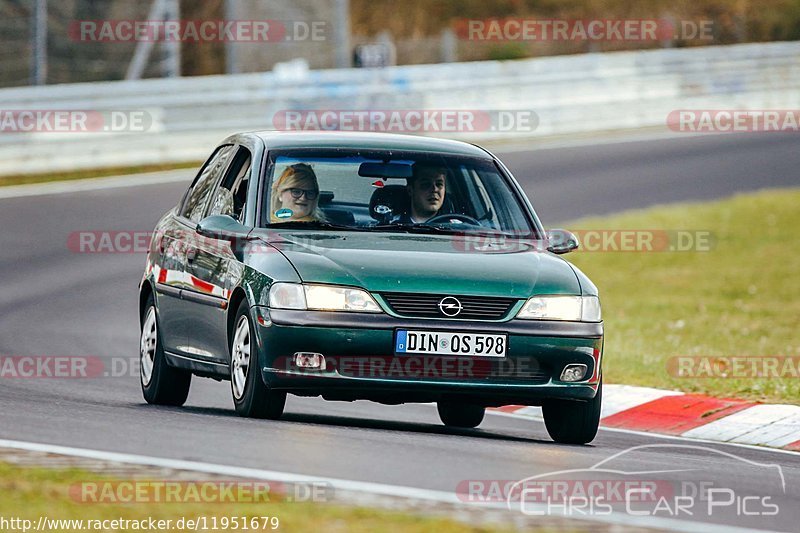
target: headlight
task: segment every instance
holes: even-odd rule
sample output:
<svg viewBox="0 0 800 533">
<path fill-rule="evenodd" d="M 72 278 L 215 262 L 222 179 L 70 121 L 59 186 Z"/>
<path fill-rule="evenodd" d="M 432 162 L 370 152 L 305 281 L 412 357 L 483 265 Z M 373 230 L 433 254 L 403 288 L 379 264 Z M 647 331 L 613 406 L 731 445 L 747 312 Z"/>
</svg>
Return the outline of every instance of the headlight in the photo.
<svg viewBox="0 0 800 533">
<path fill-rule="evenodd" d="M 269 294 L 269 304 L 270 308 L 303 310 L 307 309 L 305 294 L 302 285 L 291 283 L 275 283 L 270 287 Z"/>
<path fill-rule="evenodd" d="M 382 310 L 367 291 L 353 288 L 322 285 L 303 285 L 291 283 L 276 283 L 270 289 L 270 307 L 284 309 L 362 312 L 378 313 Z"/>
<path fill-rule="evenodd" d="M 581 321 L 588 322 L 600 322 L 602 319 L 600 299 L 595 296 L 584 296 L 582 299 L 582 306 Z"/>
<path fill-rule="evenodd" d="M 379 307 L 370 294 L 364 290 L 351 288 L 320 285 L 305 285 L 305 293 L 308 309 L 334 311 L 377 312 L 381 311 Z"/>
<path fill-rule="evenodd" d="M 601 321 L 601 311 L 599 299 L 595 296 L 541 296 L 530 298 L 519 312 L 516 318 L 528 319 L 574 321 L 597 322 Z"/>
</svg>

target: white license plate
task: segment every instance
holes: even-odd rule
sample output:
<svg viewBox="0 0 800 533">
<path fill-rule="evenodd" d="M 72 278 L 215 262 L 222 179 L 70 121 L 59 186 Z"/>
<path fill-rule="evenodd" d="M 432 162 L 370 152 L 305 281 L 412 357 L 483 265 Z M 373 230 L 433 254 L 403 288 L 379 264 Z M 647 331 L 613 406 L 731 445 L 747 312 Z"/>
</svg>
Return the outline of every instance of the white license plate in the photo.
<svg viewBox="0 0 800 533">
<path fill-rule="evenodd" d="M 396 353 L 443 355 L 481 356 L 492 357 L 505 357 L 507 346 L 507 336 L 502 334 L 459 333 L 449 332 L 426 331 L 398 330 L 396 337 Z"/>
</svg>

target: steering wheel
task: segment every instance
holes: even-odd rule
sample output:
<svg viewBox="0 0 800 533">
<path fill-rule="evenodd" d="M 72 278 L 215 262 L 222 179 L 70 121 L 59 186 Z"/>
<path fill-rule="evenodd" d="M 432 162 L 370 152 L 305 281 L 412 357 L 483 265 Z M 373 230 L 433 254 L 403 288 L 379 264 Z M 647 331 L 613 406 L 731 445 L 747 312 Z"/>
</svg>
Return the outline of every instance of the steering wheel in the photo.
<svg viewBox="0 0 800 533">
<path fill-rule="evenodd" d="M 470 224 L 470 225 L 479 226 L 481 225 L 478 220 L 470 216 L 462 214 L 455 213 L 453 214 L 443 214 L 437 215 L 426 221 L 426 224 L 434 224 L 438 222 L 448 222 L 453 219 Z"/>
</svg>

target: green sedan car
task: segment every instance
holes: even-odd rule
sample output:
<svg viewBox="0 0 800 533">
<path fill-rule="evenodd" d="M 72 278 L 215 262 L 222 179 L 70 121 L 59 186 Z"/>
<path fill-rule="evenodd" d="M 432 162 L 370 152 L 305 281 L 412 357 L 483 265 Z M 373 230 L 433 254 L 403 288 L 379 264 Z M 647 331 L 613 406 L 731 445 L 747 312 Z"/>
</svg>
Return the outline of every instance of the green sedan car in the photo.
<svg viewBox="0 0 800 533">
<path fill-rule="evenodd" d="M 582 272 L 559 256 L 578 247 L 575 237 L 564 230 L 545 231 L 527 198 L 506 167 L 486 149 L 460 142 L 380 133 L 305 132 L 252 132 L 230 136 L 213 151 L 178 204 L 161 218 L 153 234 L 139 293 L 141 325 L 141 386 L 147 403 L 181 406 L 187 399 L 192 375 L 230 381 L 235 412 L 245 417 L 280 418 L 288 394 L 346 401 L 364 399 L 389 404 L 436 402 L 442 423 L 455 427 L 477 427 L 488 408 L 514 404 L 541 406 L 548 433 L 559 443 L 588 443 L 596 436 L 601 411 L 603 326 L 597 288 Z"/>
</svg>

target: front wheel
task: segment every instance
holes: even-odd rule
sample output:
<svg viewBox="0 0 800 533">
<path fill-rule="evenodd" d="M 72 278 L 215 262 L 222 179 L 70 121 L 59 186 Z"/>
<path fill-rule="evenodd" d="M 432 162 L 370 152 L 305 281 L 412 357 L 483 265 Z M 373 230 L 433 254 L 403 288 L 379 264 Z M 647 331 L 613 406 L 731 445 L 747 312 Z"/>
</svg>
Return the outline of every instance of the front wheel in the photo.
<svg viewBox="0 0 800 533">
<path fill-rule="evenodd" d="M 270 390 L 261 378 L 258 360 L 254 329 L 252 325 L 246 300 L 240 305 L 236 316 L 230 350 L 231 358 L 230 364 L 231 388 L 235 409 L 238 415 L 250 418 L 277 419 L 282 415 L 287 394 Z"/>
<path fill-rule="evenodd" d="M 586 401 L 554 400 L 544 404 L 542 408 L 545 425 L 550 436 L 555 442 L 567 444 L 585 444 L 591 442 L 595 437 L 598 431 L 601 412 L 602 396 L 602 380 L 596 395 L 593 399 Z"/>
<path fill-rule="evenodd" d="M 191 384 L 191 372 L 169 366 L 166 361 L 159 329 L 154 297 L 150 295 L 145 305 L 142 318 L 142 327 L 140 341 L 140 381 L 144 399 L 150 404 L 180 406 L 186 402 Z"/>
<path fill-rule="evenodd" d="M 485 415 L 485 408 L 482 406 L 466 404 L 458 404 L 445 401 L 440 401 L 437 405 L 438 412 L 441 420 L 447 427 L 470 428 L 475 428 L 481 423 Z"/>
</svg>

